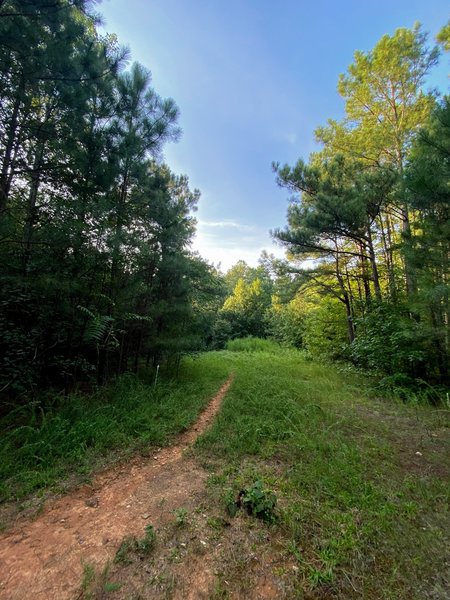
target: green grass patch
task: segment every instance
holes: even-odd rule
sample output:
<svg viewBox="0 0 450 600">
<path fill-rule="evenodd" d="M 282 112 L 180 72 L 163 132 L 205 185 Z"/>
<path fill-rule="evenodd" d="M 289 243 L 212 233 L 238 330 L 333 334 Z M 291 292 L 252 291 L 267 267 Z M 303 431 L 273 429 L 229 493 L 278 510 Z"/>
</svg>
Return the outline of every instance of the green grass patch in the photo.
<svg viewBox="0 0 450 600">
<path fill-rule="evenodd" d="M 226 346 L 227 350 L 234 352 L 277 352 L 281 346 L 273 340 L 257 338 L 252 336 L 249 336 L 245 338 L 240 338 L 228 341 Z"/>
<path fill-rule="evenodd" d="M 226 363 L 213 353 L 193 359 L 186 359 L 183 363 L 177 380 L 160 379 L 157 385 L 153 385 L 153 377 L 125 375 L 114 384 L 90 396 L 80 394 L 55 400 L 53 407 L 44 409 L 37 402 L 0 422 L 2 440 L 0 451 L 0 500 L 19 499 L 41 488 L 45 488 L 74 473 L 86 476 L 101 459 L 116 451 L 133 451 L 153 446 L 167 444 L 175 434 L 188 428 L 196 419 L 200 411 L 226 378 L 228 372 Z"/>
<path fill-rule="evenodd" d="M 287 555 L 297 563 L 299 587 L 315 598 L 396 598 L 413 599 L 437 597 L 450 583 L 442 567 L 445 562 L 445 544 L 450 544 L 448 413 L 428 407 L 413 407 L 370 397 L 368 380 L 359 373 L 343 373 L 333 365 L 319 365 L 304 359 L 300 352 L 278 350 L 274 352 L 224 352 L 223 356 L 232 366 L 236 376 L 215 424 L 196 444 L 197 452 L 213 471 L 210 481 L 213 496 L 222 495 L 224 506 L 257 480 L 275 492 L 279 501 L 276 531 L 282 534 Z"/>
</svg>

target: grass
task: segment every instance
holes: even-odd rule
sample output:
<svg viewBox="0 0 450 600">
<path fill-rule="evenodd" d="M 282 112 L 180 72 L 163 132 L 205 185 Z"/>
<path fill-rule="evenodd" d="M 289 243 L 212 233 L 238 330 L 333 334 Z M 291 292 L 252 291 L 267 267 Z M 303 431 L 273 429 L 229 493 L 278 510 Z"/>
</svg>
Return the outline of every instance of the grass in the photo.
<svg viewBox="0 0 450 600">
<path fill-rule="evenodd" d="M 2 439 L 0 450 L 0 501 L 21 499 L 37 490 L 47 488 L 75 473 L 79 476 L 89 476 L 95 466 L 117 452 L 133 452 L 167 444 L 175 434 L 186 429 L 197 417 L 200 411 L 227 376 L 227 366 L 212 353 L 198 358 L 185 360 L 178 379 L 173 381 L 161 379 L 155 388 L 151 377 L 123 376 L 114 384 L 91 396 L 76 395 L 56 399 L 53 407 L 45 410 L 36 403 L 1 421 Z"/>
<path fill-rule="evenodd" d="M 226 346 L 227 350 L 234 352 L 276 352 L 280 349 L 280 345 L 273 340 L 257 338 L 250 336 L 244 338 L 240 338 L 228 341 Z"/>
<path fill-rule="evenodd" d="M 299 597 L 324 598 L 444 598 L 450 589 L 445 547 L 450 543 L 449 484 L 449 428 L 448 411 L 379 400 L 369 396 L 366 378 L 356 373 L 343 375 L 338 368 L 306 362 L 299 352 L 277 350 L 276 352 L 224 353 L 224 357 L 237 374 L 214 426 L 197 442 L 197 453 L 213 472 L 210 483 L 213 502 L 223 498 L 224 506 L 229 498 L 259 480 L 276 491 L 279 501 L 279 519 L 276 528 L 284 546 L 287 562 L 293 559 L 298 570 Z"/>
<path fill-rule="evenodd" d="M 143 584 L 158 597 L 172 597 L 174 586 L 186 584 L 196 568 L 201 575 L 206 566 L 216 576 L 209 591 L 212 599 L 269 593 L 280 599 L 304 599 L 431 600 L 450 597 L 448 549 L 450 542 L 450 428 L 449 410 L 374 397 L 369 377 L 342 366 L 315 364 L 298 352 L 281 348 L 266 340 L 233 340 L 227 350 L 184 361 L 178 381 L 161 381 L 154 389 L 152 382 L 127 376 L 92 398 L 73 396 L 44 413 L 36 406 L 22 417 L 22 426 L 14 429 L 7 424 L 0 455 L 3 497 L 19 497 L 53 483 L 73 470 L 88 474 L 99 460 L 115 451 L 134 451 L 170 442 L 174 435 L 188 426 L 232 370 L 236 376 L 213 425 L 197 442 L 193 452 L 211 473 L 199 507 L 179 508 L 164 531 L 157 530 L 157 544 L 150 532 L 145 548 L 137 548 L 135 539 L 127 538 L 118 559 L 97 586 L 88 568 L 85 573 L 85 588 L 97 587 L 90 597 L 121 593 Z M 225 508 L 246 493 L 256 504 L 268 498 L 273 517 L 264 522 L 251 511 L 241 510 L 231 519 Z"/>
</svg>

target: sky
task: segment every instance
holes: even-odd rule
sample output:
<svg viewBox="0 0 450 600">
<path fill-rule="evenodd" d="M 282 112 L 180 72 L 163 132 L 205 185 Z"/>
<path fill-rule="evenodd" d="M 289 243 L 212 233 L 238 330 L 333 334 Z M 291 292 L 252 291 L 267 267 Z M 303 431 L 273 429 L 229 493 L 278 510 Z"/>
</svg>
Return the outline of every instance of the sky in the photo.
<svg viewBox="0 0 450 600">
<path fill-rule="evenodd" d="M 393 34 L 398 27 L 412 27 L 417 20 L 430 35 L 430 43 L 449 17 L 448 2 L 443 0 L 339 0 L 226 0 L 104 0 L 97 8 L 103 17 L 105 31 L 117 34 L 120 43 L 129 47 L 132 58 L 151 70 L 153 86 L 160 96 L 174 98 L 180 110 L 181 141 L 165 147 L 164 159 L 175 173 L 188 175 L 191 188 L 197 188 L 202 192 L 197 214 L 197 233 L 193 246 L 204 258 L 226 270 L 241 259 L 256 267 L 262 249 L 281 257 L 284 251 L 273 242 L 269 231 L 285 227 L 289 192 L 278 187 L 271 166 L 273 161 L 291 164 L 315 151 L 314 130 L 330 118 L 342 119 L 345 105 L 336 90 L 338 78 L 352 62 L 354 50 L 370 51 L 384 34 Z M 448 91 L 448 57 L 443 56 L 427 85 Z"/>
</svg>

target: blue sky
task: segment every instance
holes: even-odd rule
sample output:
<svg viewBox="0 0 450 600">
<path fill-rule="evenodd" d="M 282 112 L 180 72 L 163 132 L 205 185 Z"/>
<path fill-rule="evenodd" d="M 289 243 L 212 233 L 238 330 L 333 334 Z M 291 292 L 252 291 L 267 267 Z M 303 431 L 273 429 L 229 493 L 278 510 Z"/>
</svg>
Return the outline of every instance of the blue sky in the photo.
<svg viewBox="0 0 450 600">
<path fill-rule="evenodd" d="M 181 111 L 182 141 L 165 147 L 165 159 L 174 172 L 188 174 L 191 186 L 202 191 L 198 214 L 198 232 L 194 246 L 204 257 L 226 270 L 240 258 L 255 266 L 262 248 L 282 256 L 281 249 L 273 245 L 268 230 L 285 225 L 288 193 L 277 187 L 271 167 L 272 161 L 293 163 L 300 157 L 306 159 L 314 147 L 314 129 L 329 119 L 343 117 L 343 102 L 336 92 L 338 76 L 348 68 L 355 50 L 370 50 L 385 33 L 391 34 L 399 27 L 411 27 L 418 20 L 433 38 L 449 17 L 448 2 L 437 0 L 324 1 L 271 0 L 104 0 L 99 6 L 107 31 L 117 34 L 121 43 L 129 46 L 133 57 L 152 71 L 154 88 L 161 96 L 174 98 Z M 448 58 L 443 56 L 429 83 L 445 91 L 447 87 Z"/>
</svg>

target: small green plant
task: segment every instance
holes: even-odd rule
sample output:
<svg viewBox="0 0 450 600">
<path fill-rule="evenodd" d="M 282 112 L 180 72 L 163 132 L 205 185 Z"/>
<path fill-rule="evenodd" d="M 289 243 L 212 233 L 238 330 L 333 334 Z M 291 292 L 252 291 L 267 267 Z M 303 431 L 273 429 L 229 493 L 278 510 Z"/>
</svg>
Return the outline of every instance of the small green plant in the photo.
<svg viewBox="0 0 450 600">
<path fill-rule="evenodd" d="M 119 563 L 124 565 L 131 564 L 130 553 L 132 552 L 136 539 L 130 536 L 123 539 L 116 553 L 114 560 L 115 563 Z"/>
<path fill-rule="evenodd" d="M 95 580 L 96 574 L 94 566 L 90 563 L 86 563 L 83 567 L 83 574 L 81 586 L 83 593 L 86 595 L 94 580 Z"/>
<path fill-rule="evenodd" d="M 174 512 L 176 523 L 178 527 L 182 527 L 186 525 L 187 519 L 187 514 L 188 510 L 183 507 L 177 508 Z"/>
<path fill-rule="evenodd" d="M 145 527 L 145 534 L 143 539 L 137 541 L 137 549 L 139 553 L 144 554 L 149 554 L 152 549 L 153 549 L 156 538 L 156 535 L 153 526 L 150 524 Z"/>
<path fill-rule="evenodd" d="M 138 539 L 132 536 L 126 537 L 122 542 L 115 556 L 114 563 L 130 564 L 131 562 L 130 554 L 133 553 L 140 555 L 149 555 L 155 545 L 156 535 L 153 526 L 150 524 L 145 527 L 144 537 L 142 539 Z"/>
<path fill-rule="evenodd" d="M 277 502 L 276 495 L 271 491 L 263 489 L 263 483 L 258 479 L 253 485 L 253 486 L 244 491 L 244 493 L 241 498 L 242 504 L 249 514 L 261 519 L 266 522 L 273 522 L 277 519 L 274 512 Z"/>
<path fill-rule="evenodd" d="M 276 520 L 275 509 L 277 502 L 276 495 L 271 491 L 265 490 L 261 481 L 257 480 L 251 487 L 243 490 L 239 493 L 237 501 L 233 500 L 232 496 L 227 495 L 226 502 L 227 510 L 231 517 L 235 516 L 239 508 L 244 508 L 248 514 L 261 519 L 266 522 L 272 523 Z"/>
<path fill-rule="evenodd" d="M 319 586 L 323 584 L 329 584 L 333 582 L 333 572 L 331 567 L 326 568 L 322 570 L 314 568 L 315 567 L 310 567 L 309 575 L 308 578 L 310 582 L 314 587 Z"/>
</svg>

